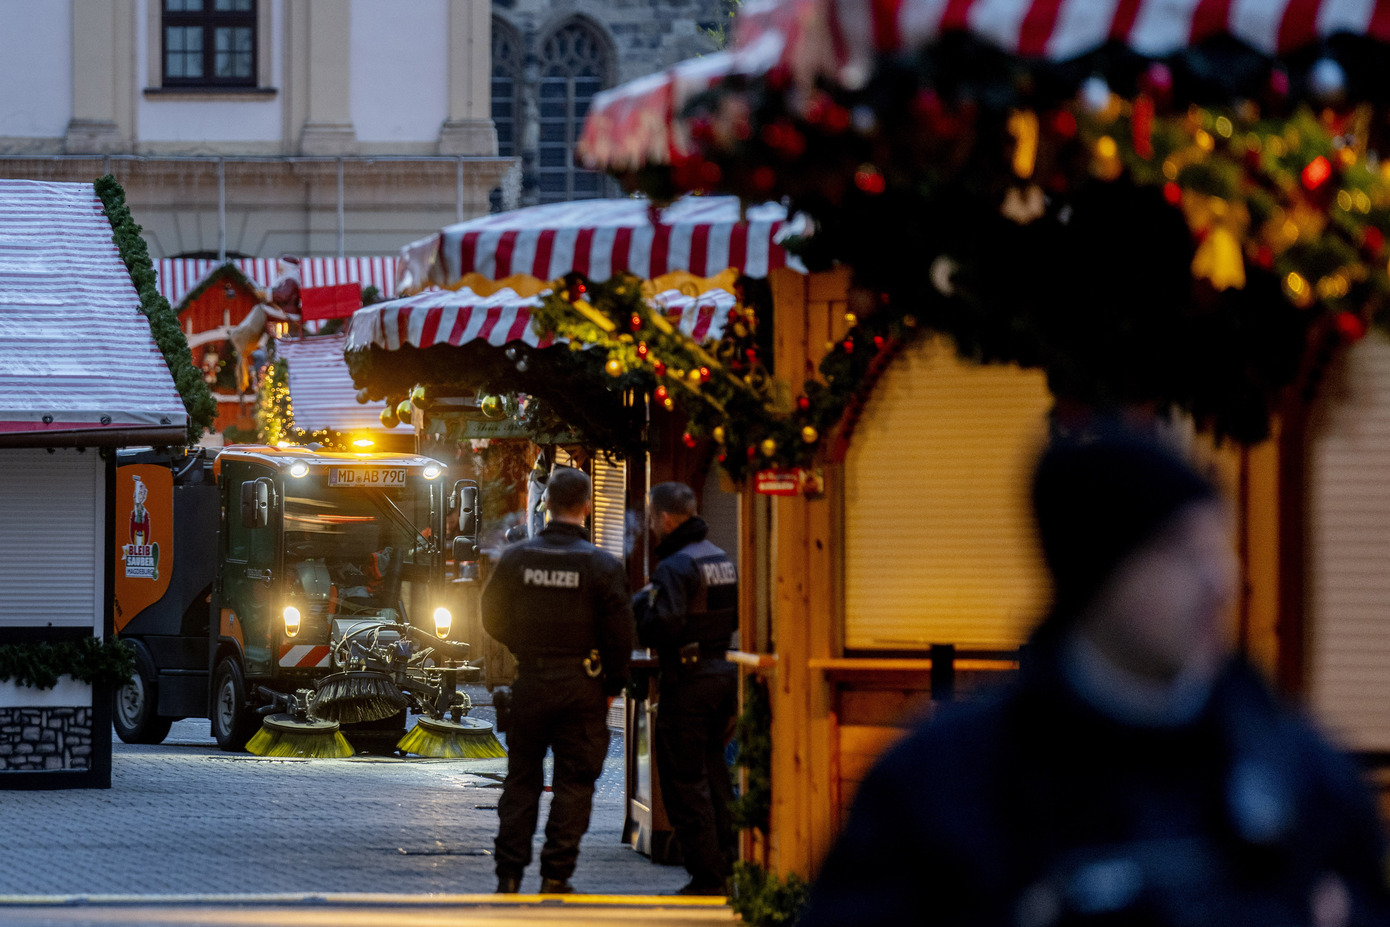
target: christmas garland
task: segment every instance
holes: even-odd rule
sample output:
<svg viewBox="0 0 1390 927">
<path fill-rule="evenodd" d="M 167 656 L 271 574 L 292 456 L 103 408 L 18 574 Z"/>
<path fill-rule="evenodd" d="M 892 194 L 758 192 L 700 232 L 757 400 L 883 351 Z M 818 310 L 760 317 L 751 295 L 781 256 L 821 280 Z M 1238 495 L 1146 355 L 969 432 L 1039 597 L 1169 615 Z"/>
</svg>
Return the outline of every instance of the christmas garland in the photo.
<svg viewBox="0 0 1390 927">
<path fill-rule="evenodd" d="M 134 650 L 124 642 L 113 638 L 98 641 L 94 636 L 72 641 L 36 642 L 0 644 L 0 681 L 14 680 L 14 684 L 43 690 L 53 688 L 63 674 L 96 686 L 122 686 L 131 680 L 136 670 Z"/>
<path fill-rule="evenodd" d="M 1362 337 L 1370 325 L 1390 326 L 1386 239 L 1390 231 L 1390 171 L 1376 157 L 1388 125 L 1375 111 L 1341 104 L 1376 92 L 1386 56 L 1352 40 L 1290 68 L 1240 48 L 1202 47 L 1163 63 L 1113 49 L 1065 66 L 1019 60 L 968 38 L 952 35 L 910 62 L 882 62 L 877 77 L 861 90 L 791 87 L 786 73 L 730 80 L 692 103 L 686 121 L 697 150 L 624 179 L 659 199 L 687 191 L 733 192 L 750 201 L 781 197 L 816 220 L 813 236 L 790 244 L 813 269 L 846 263 L 877 319 L 867 329 L 851 327 L 850 348 L 829 351 L 822 370 L 873 346 L 892 351 L 907 320 L 950 336 L 963 357 L 1042 368 L 1056 397 L 1090 405 L 1139 404 L 1184 410 L 1218 434 L 1252 442 L 1266 436 L 1272 414 L 1291 396 L 1309 397 L 1335 348 Z M 856 380 L 848 403 L 817 404 L 808 385 L 812 428 L 847 424 L 867 392 Z M 796 436 L 773 433 L 779 450 Z"/>
<path fill-rule="evenodd" d="M 156 275 L 145 243 L 126 203 L 123 189 L 112 175 L 108 174 L 94 181 L 94 190 L 103 203 L 105 214 L 112 227 L 114 241 L 139 298 L 141 311 L 148 319 L 153 337 L 163 356 L 188 415 L 188 444 L 195 444 L 212 425 L 217 413 L 217 405 L 201 372 L 192 362 L 187 340 L 167 299 L 158 293 Z"/>
<path fill-rule="evenodd" d="M 610 379 L 604 372 L 607 356 L 603 350 L 582 350 L 587 345 L 562 343 L 539 349 L 516 343 L 500 349 L 482 340 L 459 345 L 436 345 L 426 348 L 403 347 L 391 352 L 374 346 L 344 354 L 351 377 L 359 389 L 358 400 L 365 403 L 386 400 L 381 422 L 388 427 L 410 417 L 414 402 L 429 402 L 431 396 L 484 394 L 513 399 L 512 411 L 523 428 L 542 436 L 571 431 L 583 444 L 595 450 L 624 455 L 640 454 L 645 450 L 641 410 L 625 391 L 632 381 Z M 529 398 L 524 407 L 514 402 L 519 394 Z M 602 384 L 609 388 L 596 390 L 595 384 Z"/>
</svg>

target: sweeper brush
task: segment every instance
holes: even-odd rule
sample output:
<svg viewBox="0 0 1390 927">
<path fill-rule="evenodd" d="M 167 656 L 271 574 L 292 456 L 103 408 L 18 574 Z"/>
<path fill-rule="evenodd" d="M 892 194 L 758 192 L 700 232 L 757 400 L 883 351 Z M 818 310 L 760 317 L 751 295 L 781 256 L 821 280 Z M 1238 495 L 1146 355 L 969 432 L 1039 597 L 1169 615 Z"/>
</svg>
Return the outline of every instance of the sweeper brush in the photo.
<svg viewBox="0 0 1390 927">
<path fill-rule="evenodd" d="M 327 758 L 344 758 L 352 756 L 354 752 L 335 721 L 310 720 L 297 720 L 291 714 L 273 714 L 265 719 L 261 728 L 251 737 L 246 746 L 247 751 L 258 756 L 273 757 Z"/>
<path fill-rule="evenodd" d="M 398 742 L 397 747 L 403 752 L 425 757 L 478 759 L 507 757 L 507 753 L 495 734 L 492 725 L 479 719 L 465 717 L 457 721 L 421 717 L 415 727 Z"/>
<path fill-rule="evenodd" d="M 393 715 L 407 707 L 407 701 L 398 688 L 388 677 L 379 673 L 367 671 L 347 671 L 328 675 L 318 682 L 317 690 L 310 700 L 309 711 L 315 718 L 347 724 L 376 721 Z"/>
</svg>

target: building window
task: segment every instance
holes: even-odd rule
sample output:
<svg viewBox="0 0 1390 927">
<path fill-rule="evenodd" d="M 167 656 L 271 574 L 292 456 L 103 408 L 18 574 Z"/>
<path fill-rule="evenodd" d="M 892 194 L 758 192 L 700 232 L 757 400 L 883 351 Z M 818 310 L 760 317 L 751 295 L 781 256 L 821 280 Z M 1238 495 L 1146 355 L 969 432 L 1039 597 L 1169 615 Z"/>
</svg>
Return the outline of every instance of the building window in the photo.
<svg viewBox="0 0 1390 927">
<path fill-rule="evenodd" d="M 519 130 L 522 118 L 520 93 L 523 61 L 522 48 L 518 36 L 506 25 L 495 18 L 493 22 L 492 43 L 491 114 L 498 140 L 498 155 L 511 158 L 519 153 Z"/>
<path fill-rule="evenodd" d="M 163 54 L 163 85 L 168 86 L 254 86 L 256 82 L 256 0 L 164 0 L 162 14 Z"/>
<path fill-rule="evenodd" d="M 575 168 L 574 147 L 583 127 L 584 118 L 594 95 L 609 82 L 610 64 L 606 44 L 593 28 L 576 21 L 562 26 L 545 41 L 540 55 L 538 180 L 540 201 L 544 203 L 598 197 L 608 193 L 604 174 Z"/>
</svg>

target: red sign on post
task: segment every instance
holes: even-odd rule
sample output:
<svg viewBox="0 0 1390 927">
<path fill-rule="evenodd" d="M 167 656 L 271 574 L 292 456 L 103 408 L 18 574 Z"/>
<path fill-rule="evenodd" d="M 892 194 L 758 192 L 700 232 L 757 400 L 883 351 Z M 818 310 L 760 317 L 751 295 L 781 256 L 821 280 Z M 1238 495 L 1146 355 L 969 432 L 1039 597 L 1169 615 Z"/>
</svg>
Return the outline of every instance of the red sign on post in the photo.
<svg viewBox="0 0 1390 927">
<path fill-rule="evenodd" d="M 343 285 L 303 288 L 300 292 L 302 318 L 304 322 L 348 318 L 361 307 L 361 284 L 356 282 Z"/>
<path fill-rule="evenodd" d="M 755 479 L 755 489 L 757 493 L 762 494 L 780 496 L 794 496 L 800 493 L 801 487 L 800 471 L 794 469 L 790 470 L 764 470 L 757 473 Z"/>
</svg>

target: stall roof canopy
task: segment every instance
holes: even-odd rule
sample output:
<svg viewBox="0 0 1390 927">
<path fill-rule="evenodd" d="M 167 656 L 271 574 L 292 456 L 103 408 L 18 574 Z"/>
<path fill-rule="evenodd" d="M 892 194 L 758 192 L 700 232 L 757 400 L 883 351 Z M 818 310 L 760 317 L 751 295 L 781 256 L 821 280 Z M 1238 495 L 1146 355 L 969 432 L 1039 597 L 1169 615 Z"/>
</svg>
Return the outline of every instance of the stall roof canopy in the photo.
<svg viewBox="0 0 1390 927">
<path fill-rule="evenodd" d="M 346 351 L 366 350 L 373 347 L 393 351 L 406 347 L 427 348 L 442 345 L 460 346 L 483 341 L 497 348 L 515 342 L 542 349 L 557 343 L 553 335 L 538 334 L 531 323 L 531 308 L 540 304 L 548 289 L 527 297 L 506 286 L 484 297 L 467 288 L 429 291 L 417 295 L 364 307 L 353 315 L 347 336 Z M 657 293 L 650 298 L 682 332 L 700 342 L 720 339 L 729 311 L 738 304 L 735 295 L 723 289 L 711 289 L 694 296 L 673 289 Z"/>
<path fill-rule="evenodd" d="M 375 256 L 338 258 L 306 257 L 299 259 L 300 285 L 305 289 L 359 283 L 364 287 L 375 286 L 385 299 L 394 295 L 396 257 Z M 157 290 L 176 307 L 188 294 L 198 288 L 209 274 L 223 264 L 213 259 L 165 258 L 153 262 L 157 273 Z M 267 293 L 280 273 L 279 260 L 274 258 L 246 258 L 227 261 Z"/>
<path fill-rule="evenodd" d="M 495 214 L 447 227 L 438 233 L 405 246 L 397 265 L 397 293 L 414 294 L 432 286 L 457 287 L 472 273 L 493 281 L 521 274 L 547 282 L 574 271 L 600 282 L 621 271 L 649 279 L 675 271 L 686 271 L 698 277 L 712 277 L 731 267 L 752 277 L 765 277 L 772 269 L 788 266 L 801 271 L 802 266 L 777 243 L 789 220 L 784 206 L 771 203 L 741 208 L 736 197 L 686 197 L 660 209 L 645 199 L 630 198 L 550 204 Z"/>
<path fill-rule="evenodd" d="M 276 356 L 286 362 L 293 426 L 304 431 L 385 431 L 379 416 L 379 406 L 361 404 L 356 401 L 356 390 L 343 357 L 347 336 L 342 334 L 276 341 Z"/>
<path fill-rule="evenodd" d="M 737 86 L 750 81 L 765 81 L 778 93 L 796 87 L 785 99 L 792 110 L 814 104 L 819 86 L 859 91 L 883 62 L 915 54 L 953 36 L 965 36 L 1022 61 L 1049 64 L 1086 62 L 1091 66 L 1072 70 L 1077 81 L 1113 70 L 1132 74 L 1134 59 L 1168 61 L 1195 47 L 1223 42 L 1271 59 L 1298 58 L 1308 89 L 1316 89 L 1317 77 L 1308 72 L 1325 44 L 1351 38 L 1390 43 L 1390 3 L 1379 0 L 971 0 L 753 0 L 741 7 L 733 25 L 733 43 L 727 52 L 681 62 L 663 72 L 629 82 L 597 95 L 591 106 L 577 151 L 587 168 L 623 173 L 651 165 L 675 164 L 699 149 L 691 138 L 687 107 L 695 97 L 722 84 Z M 1384 96 L 1386 50 L 1379 53 L 1380 65 L 1359 69 L 1359 86 L 1349 88 L 1356 96 Z M 1241 79 L 1238 68 L 1228 75 L 1206 73 L 1206 80 Z M 1222 66 L 1208 61 L 1203 67 L 1220 71 Z M 719 189 L 719 183 L 693 185 Z"/>
<path fill-rule="evenodd" d="M 0 444 L 35 446 L 58 444 L 125 445 L 184 441 L 188 417 L 127 270 L 117 250 L 111 225 L 91 184 L 0 180 Z"/>
</svg>

